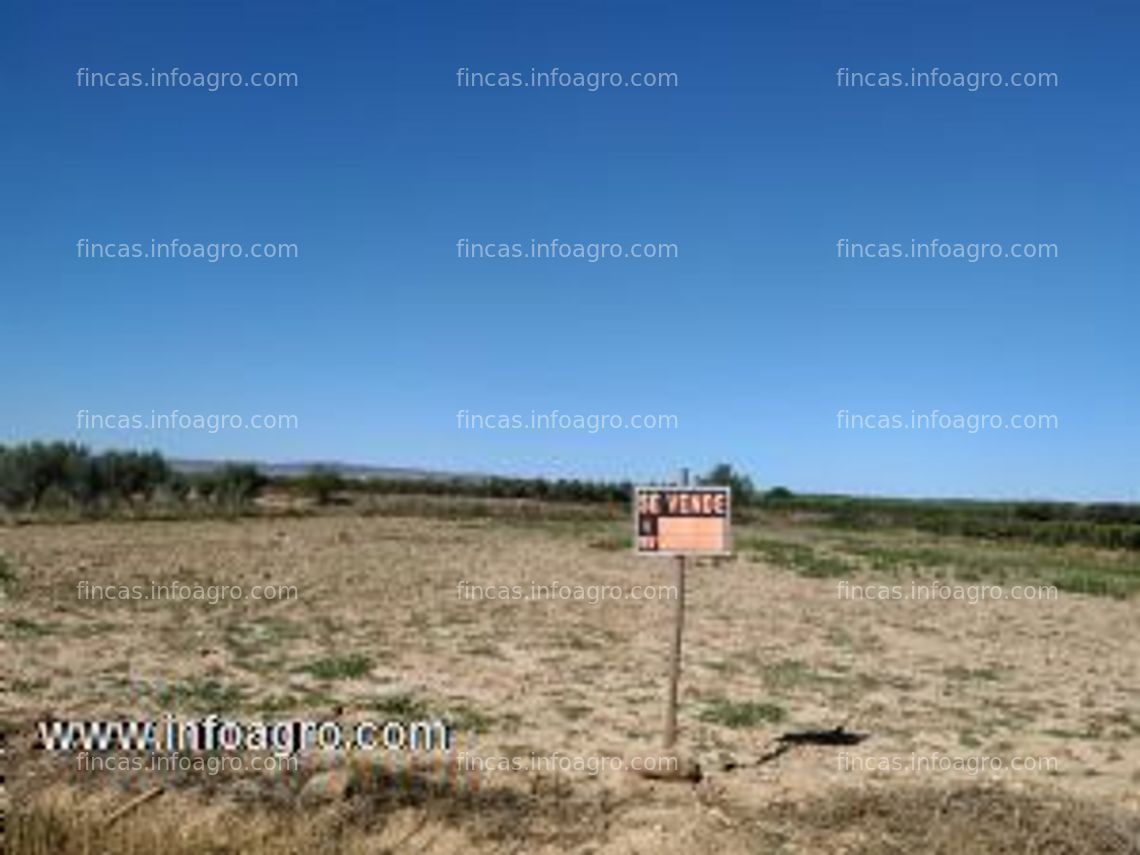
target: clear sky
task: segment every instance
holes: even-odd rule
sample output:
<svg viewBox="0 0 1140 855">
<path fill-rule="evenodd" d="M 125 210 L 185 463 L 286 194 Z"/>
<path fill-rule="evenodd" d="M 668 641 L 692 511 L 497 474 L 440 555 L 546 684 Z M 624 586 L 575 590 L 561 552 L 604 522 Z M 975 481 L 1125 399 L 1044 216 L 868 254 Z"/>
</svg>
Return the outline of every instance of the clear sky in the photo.
<svg viewBox="0 0 1140 855">
<path fill-rule="evenodd" d="M 859 493 L 1140 500 L 1140 296 L 1133 252 L 1140 223 L 1140 8 L 1134 2 L 639 2 L 73 2 L 9 4 L 0 36 L 3 162 L 0 441 L 72 438 L 99 447 L 156 447 L 173 456 L 342 461 L 466 471 L 642 479 L 731 460 L 762 485 Z M 473 259 L 456 257 L 457 240 L 675 243 L 676 259 Z M 176 238 L 184 242 L 296 243 L 298 259 L 99 259 L 78 257 L 77 240 L 144 244 Z M 674 430 L 459 430 L 457 411 L 477 413 L 671 414 Z M 836 242 L 1056 243 L 1057 259 L 837 258 Z M 80 409 L 103 414 L 295 414 L 298 427 L 284 430 L 89 430 L 77 423 Z M 838 412 L 867 414 L 1055 415 L 1054 430 L 842 430 Z M 524 73 L 556 67 L 567 72 L 673 72 L 676 87 L 461 87 L 457 70 Z M 1043 87 L 864 87 L 839 85 L 837 71 L 887 72 L 1055 72 L 1059 85 Z M 295 72 L 298 87 L 116 87 L 79 85 L 80 72 L 138 72 Z"/>
</svg>

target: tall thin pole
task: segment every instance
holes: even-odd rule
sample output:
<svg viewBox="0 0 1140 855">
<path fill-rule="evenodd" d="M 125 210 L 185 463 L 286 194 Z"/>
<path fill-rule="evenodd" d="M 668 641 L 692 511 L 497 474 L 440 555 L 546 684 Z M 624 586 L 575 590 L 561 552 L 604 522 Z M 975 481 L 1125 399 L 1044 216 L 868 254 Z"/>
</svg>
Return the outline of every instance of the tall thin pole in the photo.
<svg viewBox="0 0 1140 855">
<path fill-rule="evenodd" d="M 675 559 L 675 572 L 677 595 L 674 612 L 674 630 L 671 650 L 669 684 L 664 737 L 664 747 L 669 750 L 675 746 L 677 732 L 677 715 L 678 693 L 681 665 L 682 638 L 684 617 L 685 584 L 687 557 L 679 554 Z M 689 486 L 689 468 L 682 468 L 680 482 L 682 486 Z"/>
</svg>

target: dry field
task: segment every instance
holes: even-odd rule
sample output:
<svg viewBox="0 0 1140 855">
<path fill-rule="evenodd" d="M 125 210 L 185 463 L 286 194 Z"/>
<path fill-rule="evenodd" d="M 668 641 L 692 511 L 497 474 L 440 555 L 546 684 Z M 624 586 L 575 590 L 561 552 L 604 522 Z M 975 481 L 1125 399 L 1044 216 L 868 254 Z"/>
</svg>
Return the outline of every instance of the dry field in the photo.
<svg viewBox="0 0 1140 855">
<path fill-rule="evenodd" d="M 658 599 L 463 599 L 459 583 L 482 586 L 671 584 L 669 560 L 636 558 L 623 545 L 624 526 L 616 522 L 400 517 L 347 513 L 225 521 L 113 522 L 0 528 L 4 652 L 10 852 L 21 853 L 462 852 L 717 853 L 1140 853 L 1140 600 L 1066 593 L 1045 601 L 938 602 L 842 600 L 837 583 L 909 585 L 912 578 L 1042 581 L 1074 555 L 905 535 L 842 535 L 805 526 L 740 529 L 733 560 L 695 564 L 689 572 L 680 719 L 682 748 L 703 770 L 700 781 L 654 781 L 614 767 L 616 759 L 656 754 L 661 734 L 672 602 Z M 157 718 L 167 712 L 245 719 L 335 718 L 347 721 L 444 715 L 462 729 L 457 750 L 489 759 L 563 756 L 576 769 L 457 770 L 455 756 L 305 756 L 296 773 L 83 771 L 71 755 L 33 749 L 36 722 L 52 717 L 91 719 Z M 296 586 L 296 599 L 190 602 L 80 599 L 78 584 L 141 585 L 184 584 Z M 851 746 L 780 743 L 782 733 L 841 727 L 868 737 Z M 959 767 L 910 770 L 911 757 L 932 759 Z M 977 770 L 978 758 L 1000 758 L 1004 768 Z M 1013 771 L 1013 758 L 1027 758 L 1039 768 Z M 120 811 L 161 783 L 161 794 Z M 1089 553 L 1087 559 L 1111 565 L 1124 559 Z"/>
</svg>

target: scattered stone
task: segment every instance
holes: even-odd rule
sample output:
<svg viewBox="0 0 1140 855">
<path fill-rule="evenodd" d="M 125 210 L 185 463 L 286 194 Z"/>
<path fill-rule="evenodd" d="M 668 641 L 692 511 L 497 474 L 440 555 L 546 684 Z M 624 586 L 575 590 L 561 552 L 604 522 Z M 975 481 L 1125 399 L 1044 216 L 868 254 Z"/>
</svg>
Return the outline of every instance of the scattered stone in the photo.
<svg viewBox="0 0 1140 855">
<path fill-rule="evenodd" d="M 672 750 L 642 755 L 634 755 L 627 757 L 626 767 L 639 776 L 651 780 L 698 782 L 702 779 L 702 770 L 696 759 L 684 752 Z"/>
<path fill-rule="evenodd" d="M 347 769 L 339 768 L 314 774 L 306 783 L 300 792 L 299 799 L 302 804 L 308 806 L 331 803 L 345 800 L 349 796 L 351 788 L 351 777 Z"/>
</svg>

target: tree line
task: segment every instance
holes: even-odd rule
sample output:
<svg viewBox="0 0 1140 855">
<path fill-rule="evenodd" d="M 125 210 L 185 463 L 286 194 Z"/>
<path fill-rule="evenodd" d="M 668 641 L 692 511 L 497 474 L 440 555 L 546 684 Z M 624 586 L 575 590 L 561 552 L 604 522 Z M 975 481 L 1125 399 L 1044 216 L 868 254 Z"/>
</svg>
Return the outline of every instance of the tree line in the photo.
<svg viewBox="0 0 1140 855">
<path fill-rule="evenodd" d="M 159 452 L 113 451 L 95 454 L 79 444 L 58 442 L 48 443 L 34 442 L 10 447 L 0 445 L 0 506 L 12 510 L 109 510 L 120 506 L 164 502 L 184 502 L 192 500 L 225 505 L 239 505 L 250 502 L 268 482 L 255 466 L 248 464 L 227 464 L 209 472 L 188 474 L 175 471 Z"/>
<path fill-rule="evenodd" d="M 161 505 L 218 507 L 231 510 L 248 507 L 267 487 L 323 505 L 336 502 L 351 503 L 359 495 L 407 495 L 627 505 L 632 491 L 631 483 L 498 477 L 438 478 L 344 477 L 333 468 L 318 466 L 299 476 L 269 477 L 251 463 L 228 463 L 204 472 L 179 472 L 159 452 L 113 451 L 94 453 L 77 443 L 32 443 L 6 447 L 0 444 L 0 507 L 12 511 L 67 510 L 98 514 L 125 507 Z M 1056 546 L 1073 543 L 1111 549 L 1140 549 L 1140 505 L 1124 503 L 1006 502 L 962 500 L 911 500 L 825 495 L 798 495 L 781 486 L 763 490 L 729 464 L 719 464 L 694 481 L 700 485 L 731 486 L 734 515 L 738 520 L 783 518 L 794 523 L 800 519 L 852 530 L 907 529 L 979 539 L 1026 541 Z"/>
<path fill-rule="evenodd" d="M 314 499 L 317 504 L 328 504 L 347 494 L 456 496 L 460 497 L 522 499 L 559 502 L 627 504 L 633 487 L 629 482 L 499 477 L 433 478 L 346 478 L 332 468 L 318 465 L 299 476 L 266 477 L 254 464 L 228 463 L 208 471 L 192 473 L 176 471 L 159 452 L 113 451 L 94 453 L 80 444 L 60 442 L 35 442 L 7 447 L 0 444 L 0 506 L 10 510 L 71 509 L 92 510 L 158 502 L 210 502 L 220 504 L 241 504 L 251 502 L 268 486 Z M 698 484 L 731 485 L 737 506 L 752 504 L 760 498 L 751 481 L 723 463 L 696 480 Z"/>
</svg>

